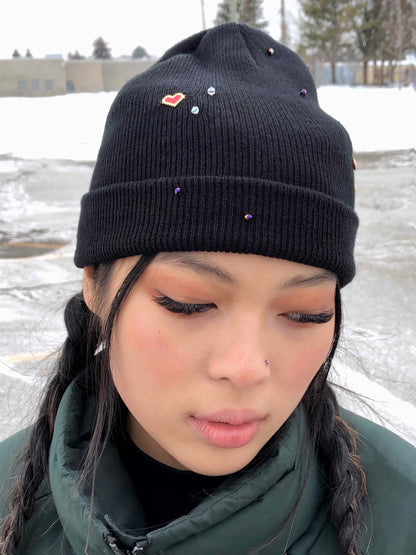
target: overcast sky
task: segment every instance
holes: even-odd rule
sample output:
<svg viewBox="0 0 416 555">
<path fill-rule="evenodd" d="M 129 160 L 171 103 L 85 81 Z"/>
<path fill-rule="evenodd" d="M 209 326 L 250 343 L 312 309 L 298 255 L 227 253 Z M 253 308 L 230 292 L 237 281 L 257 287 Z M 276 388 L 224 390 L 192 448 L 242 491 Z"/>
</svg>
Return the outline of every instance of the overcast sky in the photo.
<svg viewBox="0 0 416 555">
<path fill-rule="evenodd" d="M 159 56 L 168 48 L 180 40 L 202 29 L 201 0 L 117 0 L 110 2 L 103 0 L 70 0 L 64 3 L 57 0 L 10 0 L 2 3 L 0 23 L 0 58 L 10 58 L 15 47 L 23 56 L 29 47 L 34 57 L 43 57 L 47 54 L 61 54 L 66 58 L 68 52 L 73 52 L 77 49 L 82 55 L 88 56 L 92 55 L 92 42 L 101 35 L 109 44 L 113 56 L 130 55 L 136 46 L 141 45 L 152 55 Z M 263 0 L 265 19 L 269 21 L 268 32 L 278 40 L 280 36 L 280 0 Z M 211 26 L 216 14 L 218 0 L 204 0 L 207 27 Z M 292 19 L 297 15 L 297 0 L 286 0 L 287 10 L 293 14 Z"/>
</svg>

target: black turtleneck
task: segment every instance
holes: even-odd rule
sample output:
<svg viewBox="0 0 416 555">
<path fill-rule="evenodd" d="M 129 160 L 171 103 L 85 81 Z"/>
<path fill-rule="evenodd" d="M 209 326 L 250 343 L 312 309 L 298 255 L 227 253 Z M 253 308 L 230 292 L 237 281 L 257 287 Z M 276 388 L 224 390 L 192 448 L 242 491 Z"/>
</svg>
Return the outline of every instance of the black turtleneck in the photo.
<svg viewBox="0 0 416 555">
<path fill-rule="evenodd" d="M 143 507 L 148 527 L 159 527 L 187 513 L 209 495 L 225 480 L 228 476 L 208 476 L 195 473 L 191 471 L 179 470 L 166 465 L 157 461 L 139 449 L 131 439 L 126 431 L 123 436 L 118 438 L 117 445 L 121 458 L 129 473 Z"/>
</svg>

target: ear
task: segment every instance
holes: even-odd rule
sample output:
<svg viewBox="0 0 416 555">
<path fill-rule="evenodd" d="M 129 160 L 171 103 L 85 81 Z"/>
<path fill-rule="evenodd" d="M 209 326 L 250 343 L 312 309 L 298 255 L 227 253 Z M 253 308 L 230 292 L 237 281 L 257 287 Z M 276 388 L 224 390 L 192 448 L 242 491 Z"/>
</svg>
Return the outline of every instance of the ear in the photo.
<svg viewBox="0 0 416 555">
<path fill-rule="evenodd" d="M 94 268 L 93 266 L 89 266 L 84 268 L 83 273 L 83 294 L 85 302 L 90 311 L 94 313 L 96 312 L 96 289 L 95 282 L 93 278 Z"/>
</svg>

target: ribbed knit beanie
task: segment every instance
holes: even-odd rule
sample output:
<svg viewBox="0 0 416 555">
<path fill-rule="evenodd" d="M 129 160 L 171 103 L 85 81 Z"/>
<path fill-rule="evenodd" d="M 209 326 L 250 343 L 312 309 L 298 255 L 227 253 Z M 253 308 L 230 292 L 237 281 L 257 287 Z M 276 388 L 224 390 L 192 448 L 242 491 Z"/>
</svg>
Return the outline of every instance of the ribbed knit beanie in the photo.
<svg viewBox="0 0 416 555">
<path fill-rule="evenodd" d="M 343 126 L 320 109 L 312 76 L 298 55 L 260 31 L 243 24 L 228 23 L 193 35 L 170 49 L 149 69 L 130 80 L 119 92 L 110 110 L 89 191 L 82 199 L 75 262 L 79 268 L 133 255 L 166 251 L 208 251 L 250 253 L 279 258 L 328 269 L 338 275 L 341 286 L 349 282 L 355 274 L 353 249 L 358 222 L 354 209 L 353 159 L 351 141 Z"/>
</svg>

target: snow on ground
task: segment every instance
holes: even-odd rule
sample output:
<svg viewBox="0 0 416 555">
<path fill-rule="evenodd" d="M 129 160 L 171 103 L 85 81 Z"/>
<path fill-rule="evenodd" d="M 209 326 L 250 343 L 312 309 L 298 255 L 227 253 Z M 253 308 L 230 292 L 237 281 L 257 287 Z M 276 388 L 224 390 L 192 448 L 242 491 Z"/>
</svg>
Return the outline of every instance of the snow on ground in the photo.
<svg viewBox="0 0 416 555">
<path fill-rule="evenodd" d="M 12 97 L 0 98 L 0 120 L 1 124 L 0 145 L 0 154 L 9 154 L 13 156 L 28 159 L 55 159 L 89 161 L 96 159 L 102 136 L 107 113 L 116 94 L 115 92 L 104 93 L 83 93 L 50 97 L 34 98 L 18 98 Z"/>
<path fill-rule="evenodd" d="M 95 160 L 101 139 L 106 116 L 116 93 L 86 93 L 40 98 L 0 98 L 0 120 L 1 124 L 0 153 L 28 159 L 44 158 L 48 159 Z M 355 152 L 383 151 L 416 148 L 416 91 L 412 88 L 385 88 L 363 87 L 325 86 L 317 90 L 321 107 L 346 127 L 351 136 Z"/>
<path fill-rule="evenodd" d="M 343 124 L 350 134 L 354 150 L 358 152 L 387 151 L 416 148 L 416 91 L 411 87 L 402 88 L 348 87 L 326 86 L 318 89 L 318 97 L 321 108 Z"/>
<path fill-rule="evenodd" d="M 331 382 L 340 386 L 335 388 L 340 405 L 383 426 L 416 446 L 416 407 L 392 394 L 388 389 L 378 384 L 372 379 L 361 373 L 337 361 L 333 366 L 330 373 Z"/>
</svg>

